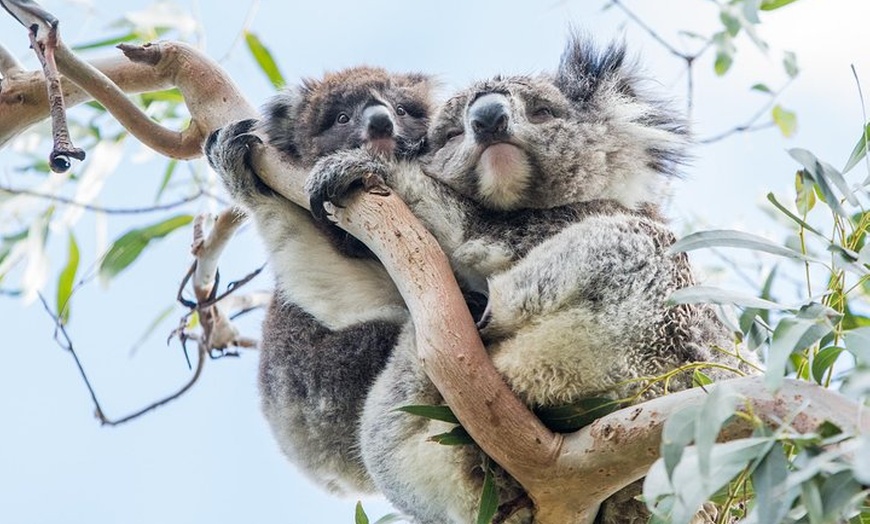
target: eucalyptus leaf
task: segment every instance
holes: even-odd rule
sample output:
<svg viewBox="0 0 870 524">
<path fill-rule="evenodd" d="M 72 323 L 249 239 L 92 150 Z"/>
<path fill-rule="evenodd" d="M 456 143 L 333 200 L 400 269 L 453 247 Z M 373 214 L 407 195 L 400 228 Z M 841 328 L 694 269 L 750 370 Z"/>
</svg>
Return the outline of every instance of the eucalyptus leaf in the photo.
<svg viewBox="0 0 870 524">
<path fill-rule="evenodd" d="M 814 303 L 801 308 L 797 315 L 782 318 L 774 331 L 768 356 L 765 382 L 771 390 L 777 389 L 782 382 L 786 369 L 786 364 L 790 355 L 796 351 L 801 351 L 811 346 L 833 330 L 838 313 L 819 304 Z"/>
<path fill-rule="evenodd" d="M 178 215 L 146 227 L 133 229 L 129 231 L 114 241 L 100 264 L 99 274 L 103 281 L 107 281 L 116 276 L 134 262 L 149 244 L 154 240 L 164 237 L 173 231 L 190 223 L 194 217 L 190 215 Z"/>
<path fill-rule="evenodd" d="M 362 506 L 361 501 L 357 501 L 355 508 L 355 524 L 369 524 L 369 519 L 367 515 Z"/>
<path fill-rule="evenodd" d="M 843 170 L 843 174 L 849 171 L 862 160 L 866 157 L 867 149 L 867 139 L 870 134 L 870 122 L 865 127 L 846 164 Z M 868 183 L 865 180 L 865 185 Z"/>
<path fill-rule="evenodd" d="M 476 520 L 477 524 L 490 524 L 498 509 L 499 498 L 496 486 L 494 480 L 494 476 L 488 459 L 484 463 L 485 475 L 481 493 L 478 515 Z"/>
<path fill-rule="evenodd" d="M 762 83 L 758 83 L 753 85 L 750 89 L 756 91 L 768 94 L 773 94 L 773 91 L 766 85 Z"/>
<path fill-rule="evenodd" d="M 535 408 L 534 412 L 545 426 L 553 432 L 568 433 L 576 431 L 590 424 L 596 420 L 620 408 L 621 404 L 613 399 L 602 397 L 592 397 L 579 400 L 575 404 L 551 407 L 541 407 Z"/>
<path fill-rule="evenodd" d="M 456 426 L 451 431 L 434 435 L 429 437 L 428 440 L 442 445 L 452 446 L 474 444 L 474 441 L 464 428 L 461 426 Z"/>
<path fill-rule="evenodd" d="M 261 69 L 275 88 L 280 88 L 287 84 L 271 53 L 268 49 L 262 42 L 257 35 L 248 31 L 244 31 L 245 41 L 252 55 Z"/>
<path fill-rule="evenodd" d="M 792 111 L 787 110 L 778 104 L 771 109 L 771 116 L 773 121 L 784 137 L 789 138 L 793 136 L 797 129 L 797 115 Z"/>
<path fill-rule="evenodd" d="M 819 260 L 796 251 L 785 247 L 754 234 L 733 230 L 709 230 L 690 234 L 674 243 L 669 250 L 674 253 L 705 248 L 728 247 L 747 249 L 758 251 L 803 261 L 820 262 Z"/>
<path fill-rule="evenodd" d="M 694 439 L 697 452 L 699 470 L 703 478 L 707 478 L 710 473 L 711 450 L 721 429 L 723 424 L 733 416 L 739 398 L 737 394 L 723 382 L 710 390 L 697 414 L 697 421 L 695 425 L 695 435 Z"/>
<path fill-rule="evenodd" d="M 691 443 L 695 436 L 695 427 L 701 407 L 697 405 L 692 405 L 677 411 L 668 417 L 663 427 L 662 434 L 661 452 L 663 463 L 668 479 L 672 477 L 674 469 L 681 459 L 684 449 Z"/>
<path fill-rule="evenodd" d="M 790 51 L 783 52 L 783 66 L 787 74 L 791 78 L 795 78 L 799 73 L 799 68 L 797 64 L 797 59 L 795 53 Z"/>
<path fill-rule="evenodd" d="M 800 493 L 796 488 L 784 493 L 785 481 L 788 475 L 788 461 L 781 443 L 775 442 L 769 451 L 754 469 L 751 475 L 752 484 L 756 495 L 756 503 L 757 521 L 761 523 L 780 523 L 791 507 L 794 500 Z"/>
<path fill-rule="evenodd" d="M 870 364 L 870 327 L 865 326 L 854 329 L 848 330 L 843 333 L 843 338 L 845 347 L 851 354 L 855 356 L 859 363 L 866 365 Z"/>
<path fill-rule="evenodd" d="M 818 354 L 814 357 L 812 365 L 812 375 L 814 379 L 818 384 L 823 385 L 824 377 L 829 368 L 833 366 L 844 348 L 832 346 L 821 349 Z"/>
<path fill-rule="evenodd" d="M 732 305 L 749 308 L 787 310 L 792 308 L 771 301 L 734 291 L 708 286 L 692 286 L 677 290 L 670 295 L 667 302 L 671 305 L 700 303 L 721 304 Z"/>
<path fill-rule="evenodd" d="M 449 406 L 445 405 L 409 405 L 396 408 L 396 410 L 418 416 L 455 424 L 459 424 L 458 420 L 453 413 Z"/>
<path fill-rule="evenodd" d="M 75 280 L 80 259 L 79 249 L 73 232 L 69 230 L 68 239 L 68 252 L 67 263 L 58 278 L 56 308 L 61 323 L 65 324 L 69 322 L 70 310 L 69 301 L 75 284 Z"/>
<path fill-rule="evenodd" d="M 786 6 L 798 0 L 762 0 L 761 4 L 760 9 L 764 11 L 769 11 L 777 9 Z"/>
</svg>

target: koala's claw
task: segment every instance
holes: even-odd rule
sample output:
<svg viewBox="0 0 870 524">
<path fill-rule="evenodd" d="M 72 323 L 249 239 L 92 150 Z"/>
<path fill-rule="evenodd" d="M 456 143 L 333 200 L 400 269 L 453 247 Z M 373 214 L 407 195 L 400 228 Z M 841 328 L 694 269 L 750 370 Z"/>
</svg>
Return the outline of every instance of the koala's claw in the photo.
<svg viewBox="0 0 870 524">
<path fill-rule="evenodd" d="M 253 201 L 261 196 L 270 196 L 274 193 L 259 177 L 254 170 L 251 160 L 251 153 L 253 146 L 262 144 L 262 139 L 252 132 L 259 122 L 255 118 L 232 123 L 212 133 L 208 138 L 204 147 L 205 154 L 209 163 L 220 176 L 225 186 L 234 198 L 243 205 L 250 205 Z"/>
<path fill-rule="evenodd" d="M 309 202 L 312 215 L 319 221 L 330 222 L 330 212 L 324 205 L 328 202 L 337 208 L 341 208 L 350 194 L 357 190 L 384 186 L 388 168 L 383 162 L 374 158 L 368 153 L 358 150 L 351 150 L 334 154 L 319 161 L 312 170 L 306 182 L 306 187 L 309 197 Z"/>
</svg>

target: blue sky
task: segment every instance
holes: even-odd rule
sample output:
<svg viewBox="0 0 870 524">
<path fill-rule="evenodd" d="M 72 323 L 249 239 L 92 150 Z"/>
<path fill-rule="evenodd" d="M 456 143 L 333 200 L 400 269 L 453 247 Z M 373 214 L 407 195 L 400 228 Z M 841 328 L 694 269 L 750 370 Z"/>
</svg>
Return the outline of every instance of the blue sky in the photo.
<svg viewBox="0 0 870 524">
<path fill-rule="evenodd" d="M 39 306 L 0 296 L 3 362 L 0 382 L 0 523 L 104 523 L 247 522 L 352 523 L 354 500 L 334 499 L 299 476 L 281 455 L 259 413 L 256 391 L 256 353 L 244 352 L 241 358 L 208 362 L 203 377 L 190 394 L 141 419 L 118 428 L 101 428 L 92 416 L 93 407 L 70 358 L 52 340 L 52 324 Z M 232 73 L 254 104 L 260 105 L 273 91 L 237 39 L 245 24 L 270 47 L 289 81 L 360 63 L 438 74 L 447 92 L 474 79 L 498 73 L 528 73 L 555 68 L 570 27 L 581 28 L 603 41 L 623 37 L 664 91 L 685 104 L 685 67 L 617 9 L 601 11 L 602 1 L 522 1 L 360 2 L 322 0 L 307 3 L 264 1 L 253 10 L 249 2 L 178 2 L 201 25 L 200 43 Z M 764 104 L 765 96 L 748 88 L 759 81 L 776 88 L 785 81 L 779 52 L 795 50 L 802 73 L 783 95 L 780 103 L 798 113 L 799 132 L 787 141 L 774 129 L 734 137 L 698 149 L 685 181 L 676 182 L 669 211 L 677 231 L 706 226 L 738 227 L 758 233 L 770 228 L 757 204 L 770 189 L 786 196 L 797 167 L 784 150 L 803 146 L 836 166 L 843 166 L 862 128 L 861 106 L 850 64 L 854 64 L 867 92 L 870 85 L 870 60 L 864 44 L 870 7 L 865 0 L 803 0 L 765 17 L 759 31 L 774 48 L 765 56 L 742 38 L 733 70 L 723 79 L 713 76 L 711 54 L 698 61 L 693 122 L 700 138 L 742 123 Z M 131 356 L 131 347 L 159 312 L 171 305 L 188 260 L 189 237 L 180 231 L 146 252 L 139 264 L 104 288 L 95 282 L 75 295 L 70 333 L 106 410 L 112 417 L 124 414 L 178 387 L 189 375 L 178 346 L 163 343 L 173 323 L 172 319 Z M 714 3 L 700 0 L 630 1 L 625 2 L 671 43 L 689 52 L 698 42 L 676 34 L 682 28 L 709 35 L 718 25 Z M 130 140 L 120 167 L 109 178 L 99 204 L 130 207 L 149 203 L 162 175 L 164 163 Z M 144 9 L 150 2 L 44 2 L 60 18 L 64 37 L 73 44 L 117 34 L 108 26 L 125 12 Z M 111 240 L 129 228 L 153 222 L 160 216 L 110 217 L 106 225 L 87 214 L 77 225 L 84 268 L 94 262 L 102 228 Z M 251 227 L 233 242 L 221 268 L 225 281 L 240 277 L 265 260 Z M 25 33 L 0 12 L 0 40 L 31 66 Z M 21 159 L 8 150 L 0 153 L 0 183 L 22 187 L 39 181 L 14 171 Z M 51 269 L 46 291 L 51 297 L 54 278 L 64 262 L 64 234 L 48 250 Z M 364 502 L 373 517 L 390 511 L 384 503 L 371 499 Z M 257 334 L 257 316 L 241 324 L 248 334 Z M 261 277 L 255 285 L 267 289 L 270 279 Z M 0 224 L 0 231 L 19 229 L 19 225 Z M 189 212 L 209 210 L 206 204 Z"/>
</svg>

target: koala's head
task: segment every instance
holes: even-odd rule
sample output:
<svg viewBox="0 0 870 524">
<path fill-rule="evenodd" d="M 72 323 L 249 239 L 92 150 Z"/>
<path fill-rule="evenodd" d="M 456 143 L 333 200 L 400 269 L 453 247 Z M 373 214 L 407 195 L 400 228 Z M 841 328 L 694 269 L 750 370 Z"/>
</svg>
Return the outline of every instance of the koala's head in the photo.
<svg viewBox="0 0 870 524">
<path fill-rule="evenodd" d="M 627 62 L 624 48 L 617 44 L 601 50 L 585 39 L 573 36 L 554 75 L 500 77 L 476 83 L 448 100 L 433 120 L 429 135 L 430 150 L 425 163 L 426 172 L 487 207 L 502 210 L 552 207 L 596 199 L 613 199 L 631 208 L 660 199 L 666 176 L 674 175 L 686 155 L 687 128 L 674 110 L 646 94 L 635 66 Z"/>
<path fill-rule="evenodd" d="M 333 73 L 329 73 L 319 80 L 308 79 L 298 86 L 282 92 L 265 106 L 263 124 L 271 144 L 306 165 L 311 165 L 323 156 L 336 151 L 366 147 L 385 156 L 412 157 L 422 153 L 432 105 L 431 94 L 435 85 L 431 79 L 421 74 L 391 74 L 381 68 L 355 67 Z"/>
</svg>

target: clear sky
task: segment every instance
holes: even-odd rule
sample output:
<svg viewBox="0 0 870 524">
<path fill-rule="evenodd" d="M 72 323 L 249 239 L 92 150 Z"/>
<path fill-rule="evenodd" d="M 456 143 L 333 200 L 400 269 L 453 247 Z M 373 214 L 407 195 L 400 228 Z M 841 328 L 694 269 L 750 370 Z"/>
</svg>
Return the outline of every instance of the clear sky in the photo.
<svg viewBox="0 0 870 524">
<path fill-rule="evenodd" d="M 303 479 L 281 455 L 259 413 L 256 386 L 256 353 L 244 351 L 241 358 L 208 362 L 203 377 L 191 393 L 150 415 L 119 428 L 101 428 L 92 416 L 93 406 L 71 360 L 52 340 L 52 323 L 38 304 L 0 296 L 0 349 L 0 523 L 351 523 L 355 501 L 331 498 Z M 500 73 L 523 73 L 554 69 L 570 27 L 580 28 L 605 41 L 623 36 L 664 90 L 685 106 L 685 67 L 616 8 L 602 12 L 603 0 L 541 1 L 290 1 L 261 2 L 252 16 L 250 2 L 205 1 L 177 3 L 200 24 L 198 41 L 233 74 L 253 103 L 259 106 L 273 90 L 236 38 L 245 24 L 269 46 L 289 81 L 360 63 L 438 74 L 448 91 L 473 79 Z M 784 150 L 803 146 L 836 166 L 843 166 L 860 132 L 863 117 L 850 64 L 854 64 L 867 92 L 870 85 L 870 59 L 865 46 L 870 7 L 866 0 L 803 0 L 763 18 L 760 33 L 774 47 L 764 55 L 742 37 L 733 70 L 721 80 L 712 74 L 712 54 L 698 61 L 693 118 L 696 134 L 702 138 L 743 123 L 765 103 L 765 96 L 748 88 L 759 81 L 776 88 L 785 81 L 779 54 L 785 49 L 796 52 L 802 73 L 783 95 L 780 103 L 798 113 L 799 132 L 787 141 L 774 129 L 734 136 L 710 146 L 699 146 L 685 181 L 676 183 L 670 210 L 676 231 L 705 226 L 738 227 L 756 232 L 772 229 L 756 206 L 768 190 L 786 194 L 797 167 Z M 177 388 L 189 374 L 177 344 L 164 345 L 177 313 L 135 352 L 130 349 L 154 318 L 171 303 L 188 261 L 189 236 L 180 231 L 148 250 L 139 263 L 105 288 L 93 282 L 74 297 L 70 333 L 108 415 L 121 416 Z M 718 25 L 714 3 L 702 0 L 626 0 L 626 4 L 676 47 L 691 52 L 699 43 L 677 33 L 678 29 L 709 35 Z M 130 140 L 119 168 L 109 177 L 99 203 L 116 207 L 149 204 L 162 176 L 164 163 Z M 145 9 L 147 1 L 44 1 L 62 21 L 62 33 L 69 43 L 87 42 L 118 34 L 109 26 L 125 12 Z M 251 227 L 231 245 L 221 267 L 225 283 L 260 265 L 265 257 Z M 102 222 L 86 214 L 76 226 L 84 269 L 96 260 Z M 0 11 L 0 41 L 32 66 L 25 32 Z M 0 153 L 0 183 L 21 187 L 40 182 L 15 170 L 22 160 L 8 150 Z M 53 297 L 55 277 L 65 261 L 65 234 L 61 229 L 48 249 L 51 267 L 46 293 Z M 160 215 L 109 218 L 105 235 L 112 240 L 129 228 L 157 222 Z M 389 507 L 375 499 L 364 501 L 371 516 L 381 516 Z M 18 225 L 0 213 L 0 234 L 20 229 Z M 248 334 L 257 335 L 258 316 L 241 324 Z M 2 285 L 13 287 L 20 271 Z M 268 276 L 254 285 L 269 288 Z M 207 204 L 188 211 L 207 211 Z M 856 169 L 853 181 L 865 176 Z"/>
</svg>

